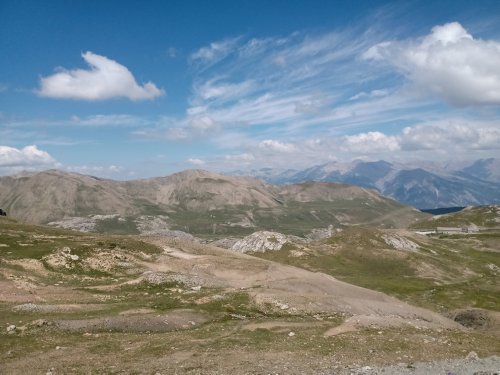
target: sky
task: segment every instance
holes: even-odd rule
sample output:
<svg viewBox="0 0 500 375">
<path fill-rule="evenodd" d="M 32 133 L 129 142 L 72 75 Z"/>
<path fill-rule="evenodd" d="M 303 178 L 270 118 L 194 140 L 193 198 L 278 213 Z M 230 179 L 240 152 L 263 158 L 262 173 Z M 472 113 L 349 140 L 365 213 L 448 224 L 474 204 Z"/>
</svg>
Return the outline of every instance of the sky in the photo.
<svg viewBox="0 0 500 375">
<path fill-rule="evenodd" d="M 358 159 L 403 162 L 427 161 L 444 162 L 500 157 L 500 1 L 383 1 L 263 0 L 79 1 L 0 0 L 0 176 L 27 170 L 57 169 L 122 180 L 166 175 L 192 167 L 222 172 L 263 168 L 298 169 L 329 162 L 346 162 Z"/>
</svg>

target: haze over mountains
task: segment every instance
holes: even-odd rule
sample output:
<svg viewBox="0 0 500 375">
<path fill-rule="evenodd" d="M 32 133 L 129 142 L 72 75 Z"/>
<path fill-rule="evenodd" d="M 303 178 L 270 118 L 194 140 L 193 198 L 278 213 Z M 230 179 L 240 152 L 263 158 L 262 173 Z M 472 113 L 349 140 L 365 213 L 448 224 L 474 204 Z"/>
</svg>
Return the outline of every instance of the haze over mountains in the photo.
<svg viewBox="0 0 500 375">
<path fill-rule="evenodd" d="M 182 231 L 197 235 L 235 235 L 248 234 L 258 230 L 276 230 L 288 234 L 305 235 L 315 229 L 332 226 L 340 228 L 346 225 L 369 225 L 379 227 L 403 227 L 422 217 L 422 213 L 383 196 L 374 190 L 349 185 L 319 182 L 311 182 L 293 185 L 277 186 L 267 184 L 253 177 L 231 177 L 200 170 L 189 170 L 165 177 L 122 182 L 54 170 L 44 172 L 18 175 L 0 178 L 0 204 L 10 215 L 23 221 L 34 223 L 46 223 L 63 220 L 72 220 L 93 215 L 109 215 L 104 217 L 98 217 L 105 232 L 140 233 L 140 227 L 151 226 L 153 222 L 166 228 Z M 79 226 L 67 225 L 74 228 Z"/>
<path fill-rule="evenodd" d="M 378 190 L 379 192 L 400 202 L 422 209 L 445 207 L 477 205 L 494 204 L 500 203 L 500 159 L 489 159 L 481 159 L 469 164 L 457 166 L 432 163 L 398 164 L 385 161 L 367 162 L 359 160 L 348 163 L 333 162 L 315 166 L 302 170 L 287 169 L 289 170 L 266 169 L 232 172 L 236 175 L 248 174 L 275 184 L 286 184 L 307 181 L 340 182 Z"/>
</svg>

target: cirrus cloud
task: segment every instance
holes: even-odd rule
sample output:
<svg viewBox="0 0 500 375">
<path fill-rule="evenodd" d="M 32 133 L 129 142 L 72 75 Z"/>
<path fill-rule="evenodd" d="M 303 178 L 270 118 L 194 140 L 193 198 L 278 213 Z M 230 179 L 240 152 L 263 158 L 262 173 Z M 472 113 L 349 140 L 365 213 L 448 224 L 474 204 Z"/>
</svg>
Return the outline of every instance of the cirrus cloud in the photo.
<svg viewBox="0 0 500 375">
<path fill-rule="evenodd" d="M 124 66 L 115 61 L 103 56 L 98 55 L 91 52 L 87 52 L 81 55 L 89 66 L 89 70 L 78 69 L 72 70 L 60 69 L 54 74 L 40 79 L 40 87 L 37 92 L 40 96 L 59 99 L 70 99 L 96 101 L 117 98 L 126 98 L 134 101 L 145 100 L 151 100 L 165 94 L 164 90 L 157 88 L 152 82 L 148 82 L 143 85 L 139 85 L 130 71 Z"/>
</svg>

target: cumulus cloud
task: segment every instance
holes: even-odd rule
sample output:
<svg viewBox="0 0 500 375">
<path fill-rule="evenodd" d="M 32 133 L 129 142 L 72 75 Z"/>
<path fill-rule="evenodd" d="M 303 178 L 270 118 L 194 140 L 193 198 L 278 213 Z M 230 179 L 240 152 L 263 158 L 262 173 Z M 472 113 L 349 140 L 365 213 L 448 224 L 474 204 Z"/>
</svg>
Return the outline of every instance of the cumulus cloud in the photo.
<svg viewBox="0 0 500 375">
<path fill-rule="evenodd" d="M 384 42 L 376 45 L 367 50 L 363 55 L 364 59 L 382 60 L 392 65 L 420 87 L 430 91 L 442 97 L 449 102 L 458 106 L 481 105 L 500 105 L 500 41 L 475 39 L 459 22 L 454 22 L 432 28 L 431 33 L 418 41 L 394 42 Z"/>
<path fill-rule="evenodd" d="M 485 150 L 500 149 L 500 128 L 491 126 L 481 126 L 481 124 L 473 124 L 456 121 L 458 122 L 427 124 L 423 124 L 404 128 L 401 137 L 401 145 L 403 150 L 411 151 L 416 150 L 460 150 L 464 151 L 477 150 Z"/>
<path fill-rule="evenodd" d="M 8 167 L 25 166 L 29 167 L 34 166 L 42 166 L 55 165 L 56 161 L 50 154 L 45 151 L 38 149 L 36 145 L 30 145 L 21 149 L 5 146 L 0 146 L 0 167 Z"/>
<path fill-rule="evenodd" d="M 400 147 L 398 138 L 394 136 L 389 136 L 383 133 L 376 131 L 372 132 L 362 133 L 355 135 L 342 137 L 342 149 L 345 151 L 363 154 L 368 154 L 392 151 L 398 151 Z"/>
<path fill-rule="evenodd" d="M 89 70 L 78 69 L 72 70 L 60 69 L 54 74 L 40 79 L 40 87 L 37 92 L 40 96 L 53 98 L 64 99 L 91 100 L 90 101 L 111 99 L 116 98 L 127 98 L 134 101 L 145 100 L 151 100 L 157 97 L 165 94 L 164 90 L 157 88 L 152 82 L 148 82 L 143 85 L 139 85 L 130 71 L 124 66 L 115 61 L 91 52 L 87 52 L 81 55 L 89 66 Z"/>
<path fill-rule="evenodd" d="M 60 165 L 50 154 L 45 151 L 38 149 L 36 145 L 30 145 L 20 149 L 7 146 L 0 146 L 0 173 L 5 174 L 15 173 L 24 170 L 34 170 L 55 167 L 59 167 Z"/>
<path fill-rule="evenodd" d="M 282 153 L 287 153 L 295 151 L 296 148 L 293 144 L 281 142 L 276 140 L 264 140 L 259 143 L 259 148 L 266 151 Z"/>
</svg>

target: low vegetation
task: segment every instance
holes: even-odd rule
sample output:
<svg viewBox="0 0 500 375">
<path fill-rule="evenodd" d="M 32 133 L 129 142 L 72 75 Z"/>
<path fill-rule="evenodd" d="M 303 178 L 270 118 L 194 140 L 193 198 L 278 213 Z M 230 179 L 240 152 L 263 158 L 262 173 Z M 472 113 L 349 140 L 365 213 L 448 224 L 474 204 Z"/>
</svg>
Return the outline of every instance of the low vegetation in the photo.
<svg viewBox="0 0 500 375">
<path fill-rule="evenodd" d="M 289 245 L 276 252 L 254 253 L 255 256 L 329 274 L 346 282 L 387 293 L 412 303 L 441 312 L 448 312 L 455 309 L 466 308 L 481 308 L 500 311 L 500 285 L 498 278 L 500 271 L 498 260 L 500 237 L 500 232 L 484 234 L 460 235 L 418 236 L 406 231 L 384 231 L 367 228 L 350 228 L 326 240 L 306 245 L 308 246 Z M 406 237 L 418 246 L 417 251 L 394 248 L 383 239 L 391 236 Z"/>
<path fill-rule="evenodd" d="M 488 230 L 495 229 L 500 230 L 500 206 L 481 206 L 477 207 L 468 207 L 458 212 L 442 215 L 435 216 L 424 220 L 420 220 L 412 224 L 410 227 L 414 229 L 433 229 L 437 227 L 466 227 L 471 225 L 475 225 L 483 230 Z"/>
<path fill-rule="evenodd" d="M 343 328 L 349 315 L 332 311 L 310 312 L 292 309 L 277 297 L 263 302 L 256 299 L 257 290 L 264 295 L 270 286 L 237 287 L 204 281 L 200 275 L 217 275 L 220 271 L 216 261 L 237 265 L 230 277 L 240 280 L 239 268 L 249 269 L 245 275 L 257 275 L 277 269 L 276 263 L 262 262 L 257 257 L 331 275 L 347 282 L 387 293 L 412 303 L 453 317 L 453 312 L 479 308 L 483 311 L 500 311 L 498 275 L 498 258 L 500 234 L 494 231 L 464 236 L 441 235 L 428 237 L 401 230 L 356 226 L 346 227 L 331 238 L 309 243 L 288 243 L 279 251 L 256 254 L 250 257 L 179 239 L 164 239 L 125 235 L 81 233 L 57 228 L 23 224 L 7 218 L 0 218 L 0 360 L 6 373 L 30 373 L 57 372 L 90 373 L 97 368 L 104 373 L 231 373 L 235 374 L 284 372 L 292 374 L 308 373 L 349 372 L 355 367 L 400 363 L 412 366 L 413 362 L 432 359 L 463 358 L 472 350 L 482 357 L 500 353 L 498 336 L 499 328 L 489 315 L 481 315 L 488 324 L 473 330 L 433 329 L 411 325 L 395 326 L 376 323 L 350 328 L 333 335 L 325 334 L 333 328 Z M 302 219 L 321 214 L 319 203 L 313 214 L 304 212 L 293 218 L 286 217 L 291 228 Z M 462 314 L 460 321 L 468 323 L 471 318 Z M 315 289 L 320 286 L 311 284 L 306 287 Z"/>
</svg>

